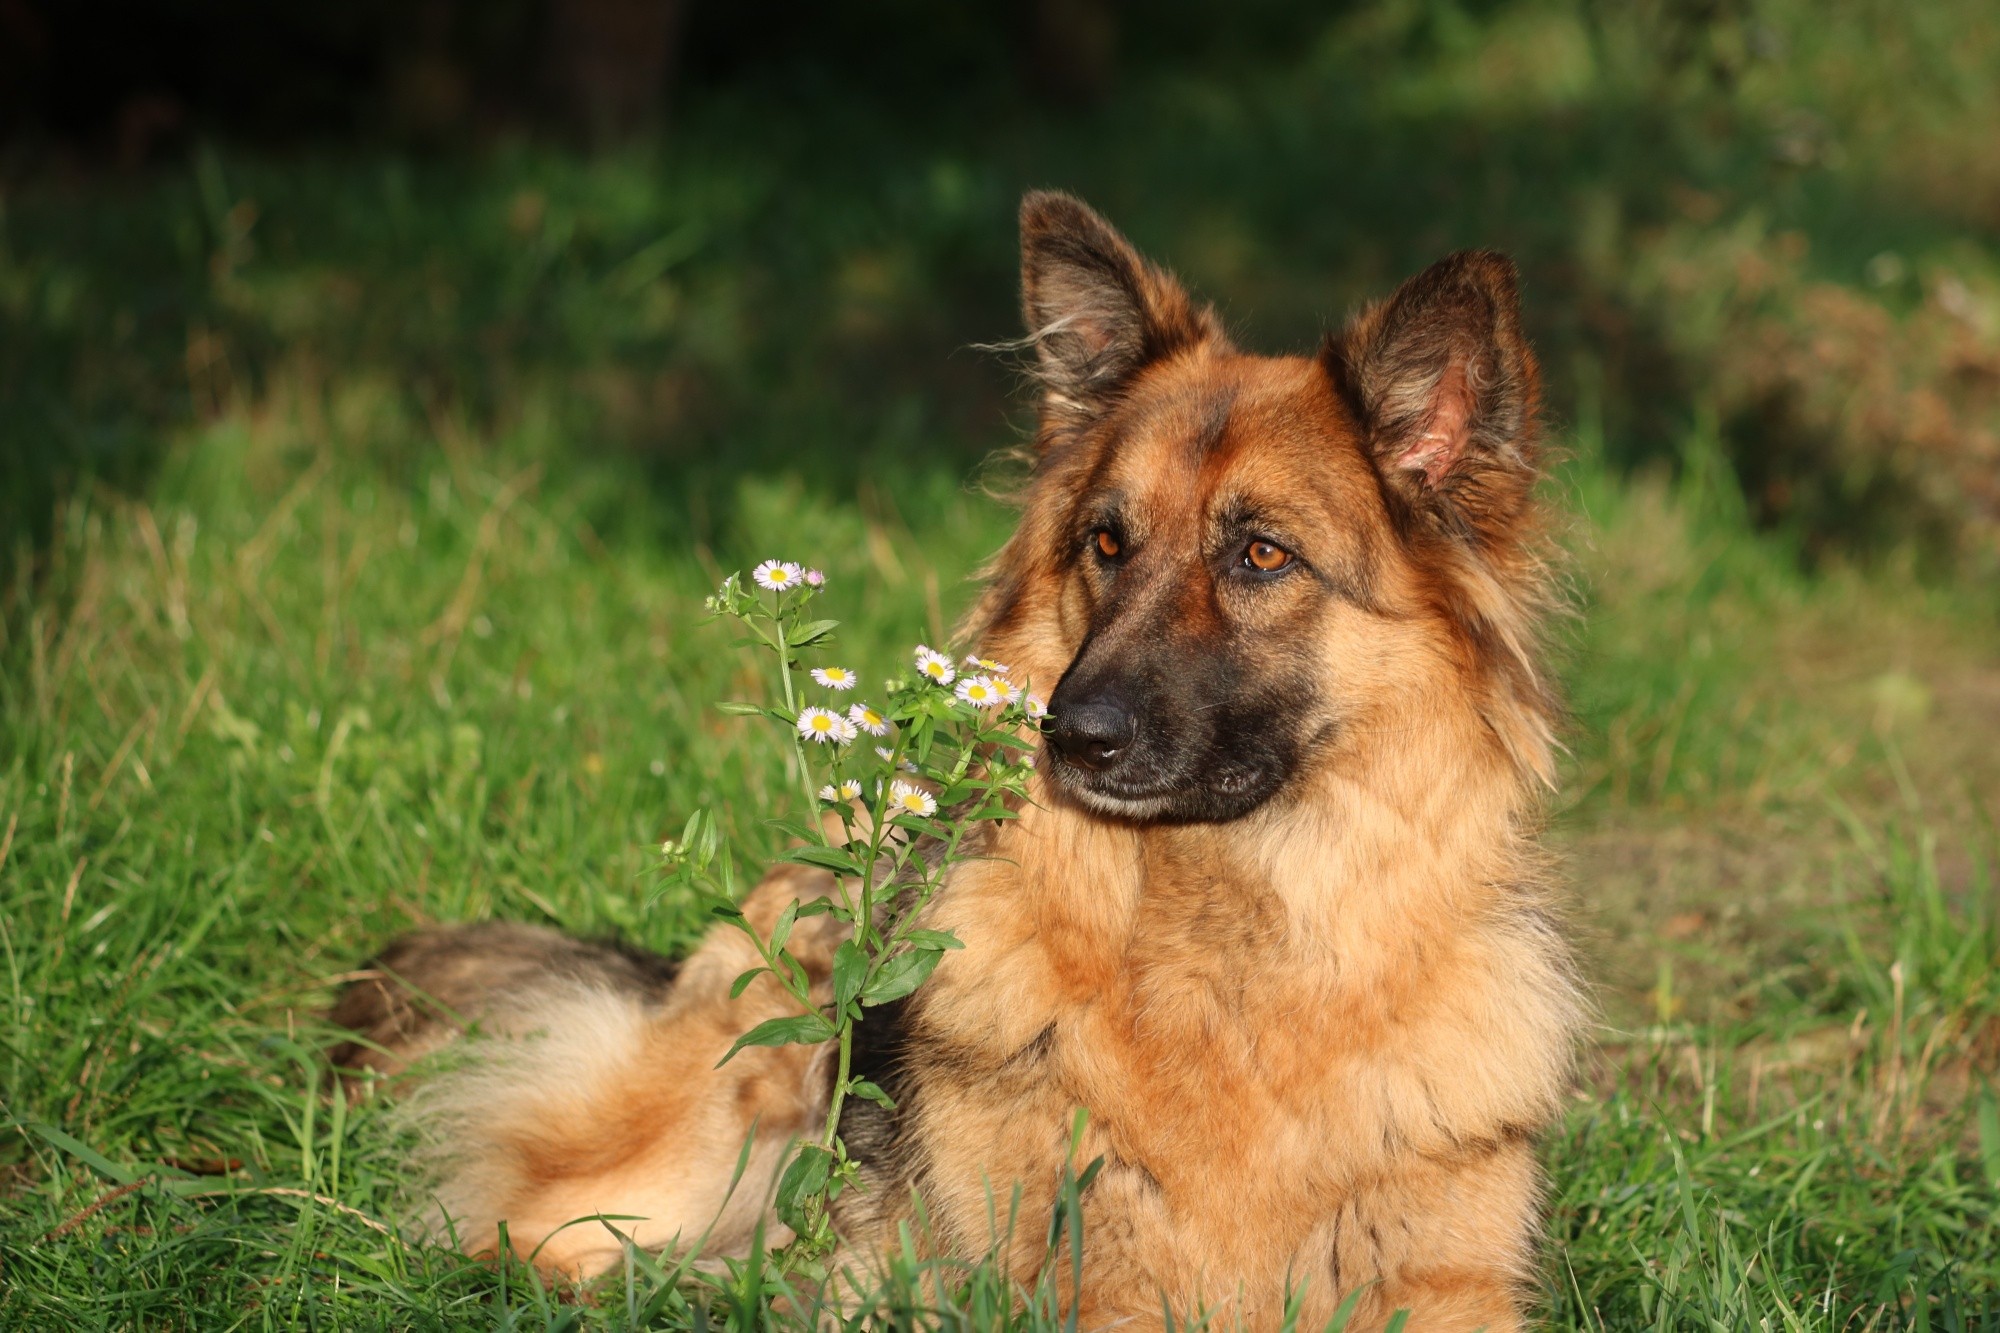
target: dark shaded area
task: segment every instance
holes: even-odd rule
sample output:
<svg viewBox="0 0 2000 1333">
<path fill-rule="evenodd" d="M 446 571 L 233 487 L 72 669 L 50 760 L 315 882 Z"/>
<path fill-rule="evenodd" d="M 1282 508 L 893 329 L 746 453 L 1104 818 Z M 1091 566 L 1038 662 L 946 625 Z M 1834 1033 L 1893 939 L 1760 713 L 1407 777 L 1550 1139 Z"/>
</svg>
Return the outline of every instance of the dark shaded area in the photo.
<svg viewBox="0 0 2000 1333">
<path fill-rule="evenodd" d="M 1808 241 L 1802 272 L 1846 281 L 1885 247 L 1920 250 L 1963 225 L 1833 167 L 1809 132 L 1734 92 L 1746 69 L 1784 59 L 1733 2 L 1578 8 L 1586 49 L 1546 57 L 1597 66 L 1573 91 L 1537 92 L 1542 40 L 1509 35 L 1537 6 L 1252 3 L 1219 17 L 1188 0 L 1140 9 L 1103 0 L 940 6 L 897 0 L 828 8 L 651 0 L 451 0 L 289 7 L 206 0 L 170 5 L 0 0 L 9 183 L 0 236 L 9 275 L 0 328 L 0 560 L 40 544 L 59 496 L 85 479 L 140 489 L 173 430 L 270 390 L 380 376 L 418 421 L 457 419 L 502 435 L 530 389 L 555 389 L 572 449 L 635 458 L 666 493 L 714 492 L 743 467 L 782 466 L 833 488 L 852 487 L 856 465 L 916 460 L 964 469 L 1007 436 L 1010 372 L 965 348 L 1014 332 L 1013 203 L 1024 188 L 1053 184 L 1083 193 L 1205 293 L 1254 346 L 1303 348 L 1353 306 L 1456 247 L 1513 252 L 1559 424 L 1586 415 L 1617 461 L 1675 460 L 1722 350 L 1690 345 L 1669 298 L 1630 275 L 1646 237 L 1747 219 Z M 1751 385 L 1719 409 L 1730 457 L 1762 518 L 1851 544 L 1921 534 L 1895 467 L 1850 475 L 1826 464 L 1825 415 L 1791 410 L 1786 388 Z M 421 457 L 436 433 L 353 444 Z M 1526 93 L 1468 97 L 1465 83 L 1510 78 Z"/>
<path fill-rule="evenodd" d="M 270 147 L 363 138 L 443 148 L 502 131 L 567 134 L 602 143 L 662 124 L 677 103 L 775 74 L 807 103 L 828 95 L 890 103 L 916 113 L 933 101 L 1016 84 L 1058 101 L 1090 102 L 1111 92 L 1120 63 L 1142 68 L 1166 61 L 1255 62 L 1294 45 L 1348 5 L 1308 7 L 1285 0 L 1249 0 L 1219 24 L 1210 8 L 1187 0 L 1137 7 L 1114 0 L 984 0 L 955 6 L 891 0 L 832 6 L 656 0 L 353 0 L 349 3 L 287 6 L 240 0 L 7 0 L 0 7 L 1 128 L 17 154 L 80 155 L 132 167 L 206 135 Z"/>
</svg>

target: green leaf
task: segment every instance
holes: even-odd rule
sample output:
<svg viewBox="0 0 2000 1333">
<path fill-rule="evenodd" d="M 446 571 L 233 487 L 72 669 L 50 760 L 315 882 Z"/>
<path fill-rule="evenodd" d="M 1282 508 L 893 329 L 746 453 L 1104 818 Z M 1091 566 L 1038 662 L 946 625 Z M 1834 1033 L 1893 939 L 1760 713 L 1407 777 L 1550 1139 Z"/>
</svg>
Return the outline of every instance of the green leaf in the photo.
<svg viewBox="0 0 2000 1333">
<path fill-rule="evenodd" d="M 121 1185 L 128 1185 L 140 1178 L 140 1172 L 132 1166 L 114 1163 L 72 1136 L 53 1126 L 37 1121 L 22 1121 L 23 1127 L 65 1152 L 75 1157 L 100 1175 Z"/>
<path fill-rule="evenodd" d="M 691 813 L 683 828 L 681 841 L 690 862 L 696 869 L 705 869 L 713 862 L 721 847 L 722 838 L 720 829 L 712 814 L 707 809 L 698 809 Z"/>
<path fill-rule="evenodd" d="M 788 645 L 795 647 L 807 646 L 823 641 L 840 623 L 834 620 L 820 620 L 803 624 L 794 629 L 787 637 Z"/>
<path fill-rule="evenodd" d="M 942 956 L 942 950 L 918 948 L 889 958 L 862 992 L 862 1003 L 869 1006 L 880 1005 L 907 995 L 913 991 L 932 973 Z"/>
<path fill-rule="evenodd" d="M 789 938 L 798 914 L 799 904 L 798 899 L 793 899 L 780 913 L 773 926 L 768 947 L 774 952 L 782 949 Z"/>
<path fill-rule="evenodd" d="M 852 1079 L 849 1084 L 849 1090 L 852 1095 L 874 1103 L 890 1110 L 895 1109 L 895 1103 L 877 1084 L 865 1079 Z"/>
<path fill-rule="evenodd" d="M 767 825 L 791 838 L 807 844 L 820 845 L 823 840 L 820 835 L 800 822 L 778 818 L 773 818 L 765 821 Z"/>
<path fill-rule="evenodd" d="M 924 928 L 910 930 L 904 938 L 913 946 L 921 948 L 943 950 L 957 950 L 965 947 L 962 941 L 954 934 L 949 931 Z"/>
<path fill-rule="evenodd" d="M 824 1191 L 832 1166 L 832 1153 L 815 1143 L 801 1146 L 798 1154 L 787 1167 L 780 1180 L 775 1201 L 775 1207 L 781 1221 L 803 1235 L 809 1222 L 804 1213 L 804 1204 Z"/>
<path fill-rule="evenodd" d="M 740 1050 L 749 1046 L 776 1047 L 793 1044 L 814 1044 L 830 1039 L 834 1034 L 831 1026 L 822 1015 L 815 1013 L 766 1020 L 738 1038 L 716 1067 L 727 1063 Z"/>
<path fill-rule="evenodd" d="M 867 954 L 853 939 L 842 942 L 835 952 L 833 963 L 834 1006 L 836 1013 L 844 1012 L 848 1004 L 858 995 L 867 976 L 869 961 Z"/>
<path fill-rule="evenodd" d="M 805 846 L 788 850 L 781 858 L 786 861 L 826 869 L 842 875 L 858 876 L 862 871 L 856 858 L 847 852 L 831 847 Z"/>
<path fill-rule="evenodd" d="M 810 992 L 810 981 L 803 967 L 792 953 L 786 952 L 778 956 L 781 962 L 785 965 L 792 992 L 803 1000 Z"/>
<path fill-rule="evenodd" d="M 762 715 L 765 711 L 764 706 L 738 701 L 722 701 L 715 705 L 716 709 L 725 715 L 754 717 Z"/>
<path fill-rule="evenodd" d="M 730 992 L 730 999 L 738 999 L 751 983 L 760 975 L 770 969 L 760 966 L 748 970 L 740 974 L 733 983 Z"/>
</svg>

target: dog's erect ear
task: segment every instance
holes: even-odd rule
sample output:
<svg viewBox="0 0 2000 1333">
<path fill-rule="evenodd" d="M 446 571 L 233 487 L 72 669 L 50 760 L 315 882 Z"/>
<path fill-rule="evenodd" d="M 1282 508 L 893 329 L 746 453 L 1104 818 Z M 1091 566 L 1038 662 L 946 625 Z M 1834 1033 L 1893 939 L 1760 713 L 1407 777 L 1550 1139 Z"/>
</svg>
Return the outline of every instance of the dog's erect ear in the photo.
<svg viewBox="0 0 2000 1333">
<path fill-rule="evenodd" d="M 1174 277 L 1147 263 L 1107 221 L 1074 197 L 1055 192 L 1031 192 L 1021 205 L 1022 293 L 1027 339 L 1037 353 L 1037 374 L 1045 389 L 1045 415 L 1072 424 L 1097 414 L 1114 400 L 1137 371 L 1152 361 L 1221 336 L 1212 311 L 1195 305 Z"/>
<path fill-rule="evenodd" d="M 1475 250 L 1450 256 L 1404 284 L 1392 297 L 1361 312 L 1344 331 L 1329 338 L 1322 355 L 1328 371 L 1364 426 L 1376 465 L 1391 487 L 1433 526 L 1480 543 L 1503 540 L 1528 504 L 1537 474 L 1538 369 L 1521 331 L 1515 266 L 1504 255 Z"/>
</svg>

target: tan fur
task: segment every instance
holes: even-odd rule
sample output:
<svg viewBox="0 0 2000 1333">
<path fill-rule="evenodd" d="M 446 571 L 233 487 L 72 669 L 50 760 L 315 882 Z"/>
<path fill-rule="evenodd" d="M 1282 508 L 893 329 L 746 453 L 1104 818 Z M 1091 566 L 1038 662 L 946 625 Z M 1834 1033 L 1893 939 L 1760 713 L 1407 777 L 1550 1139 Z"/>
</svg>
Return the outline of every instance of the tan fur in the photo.
<svg viewBox="0 0 2000 1333">
<path fill-rule="evenodd" d="M 1532 807 L 1509 750 L 1482 714 L 1480 691 L 1454 665 L 1452 632 L 1425 615 L 1426 581 L 1389 564 L 1384 618 L 1338 609 L 1320 629 L 1326 671 L 1354 679 L 1348 739 L 1323 760 L 1310 787 L 1227 827 L 1136 828 L 1099 821 L 1046 795 L 1003 833 L 994 861 L 961 870 L 931 916 L 966 940 L 920 995 L 917 1023 L 984 1057 L 988 1078 L 925 1091 L 914 1131 L 929 1151 L 925 1199 L 944 1248 L 975 1252 L 987 1241 L 988 1183 L 1022 1182 L 1030 1216 L 1044 1215 L 1062 1167 L 1071 1108 L 1092 1112 L 1084 1158 L 1106 1155 L 1085 1252 L 1085 1322 L 1158 1318 L 1160 1286 L 1177 1309 L 1217 1299 L 1254 1327 L 1276 1321 L 1287 1277 L 1307 1278 L 1307 1319 L 1327 1317 L 1348 1282 L 1382 1279 L 1366 1310 L 1415 1309 L 1418 1327 L 1513 1327 L 1517 1287 L 1532 1263 L 1538 1200 L 1530 1137 L 1554 1115 L 1567 1084 L 1578 1003 L 1560 944 L 1548 932 L 1529 832 Z M 1213 365 L 1177 364 L 1176 377 L 1229 376 L 1247 413 L 1272 404 L 1246 472 L 1283 472 L 1287 430 L 1298 438 L 1297 476 L 1244 478 L 1244 484 L 1326 496 L 1329 530 L 1366 511 L 1369 478 L 1327 479 L 1325 449 L 1286 409 L 1315 390 L 1309 365 L 1224 354 Z M 1049 580 L 984 645 L 1041 681 L 1059 676 L 1076 641 L 1059 584 Z M 1154 446 L 1127 441 L 1119 469 L 1158 508 L 1157 527 L 1173 531 L 1207 488 L 1231 483 L 1178 465 L 1179 424 L 1166 419 Z M 1046 1070 L 1009 1078 L 1008 1064 L 1040 1039 Z M 1030 1231 L 1012 1256 L 1017 1270 L 1033 1270 L 1043 1239 Z"/>
<path fill-rule="evenodd" d="M 760 1227 L 766 1244 L 782 1244 L 790 1233 L 765 1213 L 774 1175 L 791 1140 L 816 1129 L 825 1107 L 815 1074 L 826 1054 L 815 1047 L 748 1048 L 720 1069 L 714 1067 L 738 1035 L 763 1020 L 799 1011 L 779 986 L 761 977 L 733 1000 L 730 985 L 760 960 L 739 930 L 716 929 L 684 963 L 670 988 L 654 995 L 634 988 L 613 969 L 580 966 L 542 933 L 511 928 L 501 968 L 479 975 L 495 941 L 474 936 L 471 950 L 452 950 L 443 931 L 415 938 L 423 949 L 392 951 L 423 998 L 434 993 L 424 982 L 457 994 L 473 1037 L 410 1092 L 398 1112 L 422 1134 L 435 1193 L 426 1228 L 478 1256 L 498 1253 L 503 1223 L 510 1250 L 552 1272 L 587 1277 L 621 1260 L 625 1238 L 652 1251 L 701 1242 L 707 1255 L 744 1254 Z M 364 1013 L 354 997 L 380 984 L 370 980 L 351 990 L 333 1018 L 362 1037 L 335 1053 L 336 1067 L 401 1073 L 411 1060 L 438 1050 L 448 1040 L 435 1023 L 416 1030 L 405 1016 L 378 1017 L 379 1000 Z M 768 876 L 743 904 L 747 919 L 766 937 L 784 904 L 832 892 L 831 876 L 790 866 Z M 820 988 L 834 947 L 830 918 L 801 921 L 791 945 Z M 753 1149 L 738 1186 L 729 1185 L 747 1140 Z M 545 950 L 540 972 L 528 965 L 537 944 Z M 483 981 L 476 1003 L 466 994 Z"/>
<path fill-rule="evenodd" d="M 1564 1098 L 1582 1007 L 1550 909 L 1536 836 L 1538 786 L 1552 774 L 1553 706 L 1535 646 L 1545 584 L 1531 490 L 1533 364 L 1502 312 L 1499 339 L 1523 398 L 1504 422 L 1483 395 L 1498 372 L 1447 340 L 1413 382 L 1394 363 L 1426 351 L 1381 330 L 1423 302 L 1364 315 L 1341 363 L 1240 354 L 1159 270 L 1144 269 L 1126 317 L 1163 305 L 1171 334 L 1119 348 L 1119 304 L 1076 274 L 1028 286 L 1031 325 L 1061 321 L 1037 294 L 1066 291 L 1085 313 L 1065 326 L 1084 369 L 1046 368 L 1052 401 L 1019 532 L 998 559 L 967 636 L 1044 690 L 1061 678 L 1089 633 L 1114 635 L 1066 553 L 1067 502 L 1087 485 L 1116 484 L 1157 569 L 1123 595 L 1168 600 L 1179 634 L 1249 634 L 1325 683 L 1302 726 L 1325 739 L 1279 795 L 1230 823 L 1144 824 L 1102 817 L 1040 775 L 1020 818 L 995 830 L 985 859 L 958 866 L 926 916 L 964 941 L 906 1006 L 909 1061 L 896 1160 L 838 1214 L 852 1267 L 864 1271 L 922 1201 L 934 1251 L 976 1258 L 997 1243 L 1017 1278 L 1036 1273 L 1077 1107 L 1090 1112 L 1080 1160 L 1105 1159 L 1086 1201 L 1082 1326 L 1159 1327 L 1162 1306 L 1256 1329 L 1277 1326 L 1288 1288 L 1304 1288 L 1303 1328 L 1324 1322 L 1348 1291 L 1367 1286 L 1356 1328 L 1374 1329 L 1405 1307 L 1416 1330 L 1516 1329 L 1535 1264 L 1541 1185 L 1533 1144 Z M 607 992 L 567 987 L 534 1010 L 550 1029 L 578 1020 L 597 1036 L 516 1042 L 517 1054 L 431 1085 L 464 1158 L 442 1196 L 479 1252 L 503 1216 L 524 1252 L 560 1221 L 599 1210 L 646 1213 L 621 1229 L 652 1246 L 702 1226 L 755 1113 L 763 1145 L 804 1129 L 820 1107 L 811 1051 L 750 1052 L 719 1072 L 708 1068 L 734 1035 L 784 1005 L 759 985 L 731 1004 L 725 989 L 752 954 L 725 929 L 692 958 L 665 1001 L 606 1014 Z M 1319 597 L 1302 582 L 1241 605 L 1192 583 L 1218 504 L 1252 495 L 1310 538 L 1313 565 L 1351 592 Z M 585 1239 L 552 1241 L 539 1262 L 574 1273 L 608 1266 L 618 1241 L 598 1227 Z M 1055 205 L 1053 227 L 1090 231 L 1087 262 L 1140 263 L 1090 230 L 1102 221 Z M 1478 263 L 1417 293 L 1481 327 L 1450 282 L 1497 283 Z M 782 869 L 755 892 L 755 914 L 821 890 Z M 1372 374 L 1391 377 L 1398 427 L 1353 386 Z M 756 1208 L 732 1208 L 710 1248 L 745 1244 Z M 1191 447 L 1216 401 L 1230 404 L 1221 442 Z M 820 968 L 836 940 L 825 931 L 793 946 Z M 1017 1188 L 1024 1220 L 1004 1242 L 992 1233 Z"/>
</svg>

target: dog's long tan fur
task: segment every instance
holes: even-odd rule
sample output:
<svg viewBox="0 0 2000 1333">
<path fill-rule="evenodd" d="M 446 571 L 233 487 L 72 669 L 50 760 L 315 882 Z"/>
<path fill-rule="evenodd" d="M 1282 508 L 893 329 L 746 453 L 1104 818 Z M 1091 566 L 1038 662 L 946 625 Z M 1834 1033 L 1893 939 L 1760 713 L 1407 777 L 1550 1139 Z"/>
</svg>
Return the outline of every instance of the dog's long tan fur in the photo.
<svg viewBox="0 0 2000 1333">
<path fill-rule="evenodd" d="M 1559 1111 L 1582 1011 L 1535 842 L 1538 791 L 1553 777 L 1554 704 L 1536 649 L 1546 590 L 1535 504 L 1535 370 L 1518 328 L 1511 267 L 1493 255 L 1455 256 L 1359 317 L 1314 358 L 1260 358 L 1235 351 L 1207 311 L 1073 199 L 1037 194 L 1023 207 L 1024 291 L 1047 397 L 1020 529 L 995 562 L 967 638 L 1036 684 L 1152 672 L 1181 663 L 1223 693 L 1268 678 L 1287 715 L 1267 722 L 1293 759 L 1273 792 L 1242 812 L 1197 804 L 1154 818 L 1045 756 L 1022 816 L 994 833 L 990 859 L 959 866 L 927 912 L 964 941 L 900 1014 L 896 1119 L 864 1194 L 850 1194 L 836 1218 L 857 1269 L 923 1206 L 934 1250 L 975 1258 L 993 1246 L 993 1209 L 1018 1187 L 1025 1211 L 1003 1257 L 1024 1278 L 1038 1267 L 1076 1107 L 1090 1112 L 1082 1160 L 1105 1159 L 1087 1198 L 1081 1324 L 1158 1325 L 1165 1306 L 1259 1329 L 1277 1325 L 1288 1289 L 1303 1289 L 1306 1327 L 1364 1286 L 1356 1329 L 1409 1308 L 1415 1329 L 1516 1329 L 1536 1259 L 1541 1185 L 1534 1140 Z M 474 1253 L 508 1243 L 552 1269 L 584 1275 L 616 1262 L 622 1242 L 606 1225 L 560 1226 L 593 1213 L 645 1217 L 613 1225 L 645 1247 L 689 1243 L 706 1228 L 711 1252 L 749 1244 L 761 1192 L 722 1197 L 745 1134 L 758 1127 L 750 1180 L 761 1186 L 788 1139 L 824 1115 L 825 1062 L 812 1050 L 751 1051 L 714 1070 L 732 1037 L 788 1003 L 762 982 L 732 1002 L 727 987 L 754 955 L 733 931 L 717 932 L 672 977 L 556 937 L 484 930 L 405 941 L 334 1016 L 363 1037 L 336 1060 L 393 1070 L 449 1033 L 404 987 L 494 1035 L 416 1088 L 409 1103 L 446 1146 L 438 1197 Z M 1293 532 L 1304 572 L 1255 588 L 1224 570 L 1239 509 Z M 1090 572 L 1077 535 L 1091 496 L 1115 498 L 1124 563 Z M 751 895 L 748 914 L 766 928 L 782 903 L 827 891 L 806 871 L 780 869 Z M 823 970 L 836 939 L 825 930 L 792 943 L 807 965 Z M 1227 761 L 1262 781 L 1277 763 L 1251 749 Z"/>
</svg>

